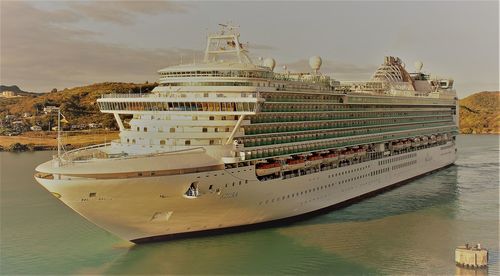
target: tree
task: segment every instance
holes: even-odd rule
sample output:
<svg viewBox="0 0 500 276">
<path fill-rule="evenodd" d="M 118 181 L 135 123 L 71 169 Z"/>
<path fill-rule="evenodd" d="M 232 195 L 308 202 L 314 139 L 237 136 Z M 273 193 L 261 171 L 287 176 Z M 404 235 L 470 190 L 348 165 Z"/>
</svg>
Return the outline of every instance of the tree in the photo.
<svg viewBox="0 0 500 276">
<path fill-rule="evenodd" d="M 51 93 L 54 93 L 58 91 L 57 88 L 53 88 L 51 91 Z"/>
</svg>

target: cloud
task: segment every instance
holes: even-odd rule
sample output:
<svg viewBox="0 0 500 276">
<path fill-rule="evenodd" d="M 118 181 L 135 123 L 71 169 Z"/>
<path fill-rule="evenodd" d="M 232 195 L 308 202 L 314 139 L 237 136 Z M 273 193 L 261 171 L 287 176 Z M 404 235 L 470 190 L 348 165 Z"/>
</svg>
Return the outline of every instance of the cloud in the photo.
<svg viewBox="0 0 500 276">
<path fill-rule="evenodd" d="M 326 74 L 332 75 L 335 79 L 346 80 L 368 80 L 378 67 L 378 65 L 357 65 L 338 61 L 328 60 L 323 60 L 322 65 L 320 71 Z M 311 71 L 309 64 L 309 61 L 305 59 L 301 59 L 291 63 L 287 63 L 286 65 L 289 69 L 297 71 Z"/>
<path fill-rule="evenodd" d="M 166 12 L 174 13 L 181 12 L 187 12 L 187 5 L 179 2 L 155 1 L 91 1 L 89 2 L 69 2 L 68 7 L 86 17 L 94 20 L 122 24 L 129 24 L 134 22 L 135 16 L 140 14 L 151 15 L 160 14 Z"/>
<path fill-rule="evenodd" d="M 124 46 L 99 42 L 92 39 L 97 33 L 75 27 L 68 27 L 67 23 L 79 21 L 81 10 L 65 9 L 50 11 L 38 9 L 26 2 L 5 2 L 1 1 L 1 10 L 0 75 L 2 84 L 15 84 L 28 91 L 50 91 L 51 87 L 61 88 L 105 81 L 153 81 L 157 79 L 156 71 L 168 65 L 177 64 L 181 55 L 185 57 L 202 54 L 198 51 L 187 49 L 137 49 Z M 124 14 L 131 12 L 150 12 L 150 10 L 121 2 L 117 2 Z M 119 16 L 112 20 L 120 20 Z"/>
</svg>

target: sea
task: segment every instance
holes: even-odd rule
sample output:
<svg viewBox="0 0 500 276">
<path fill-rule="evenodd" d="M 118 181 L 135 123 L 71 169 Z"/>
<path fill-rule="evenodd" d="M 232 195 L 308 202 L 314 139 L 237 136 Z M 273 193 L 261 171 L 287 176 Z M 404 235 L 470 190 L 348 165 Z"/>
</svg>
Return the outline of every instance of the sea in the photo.
<svg viewBox="0 0 500 276">
<path fill-rule="evenodd" d="M 481 135 L 462 135 L 457 138 L 459 157 L 455 165 L 418 179 L 402 186 L 329 213 L 291 224 L 251 231 L 137 245 L 122 240 L 87 221 L 60 202 L 33 179 L 34 167 L 51 158 L 52 152 L 1 153 L 0 258 L 0 275 L 83 274 L 244 274 L 371 275 L 499 275 L 499 136 Z M 454 262 L 454 249 L 466 243 L 473 245 L 478 243 L 489 251 L 489 268 L 475 271 L 457 267 Z"/>
</svg>

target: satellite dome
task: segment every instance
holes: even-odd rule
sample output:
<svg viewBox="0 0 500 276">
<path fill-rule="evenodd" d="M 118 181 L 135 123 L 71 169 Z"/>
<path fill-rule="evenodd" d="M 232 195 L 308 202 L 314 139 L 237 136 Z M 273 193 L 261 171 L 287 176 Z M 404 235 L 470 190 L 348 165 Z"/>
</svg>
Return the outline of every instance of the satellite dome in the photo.
<svg viewBox="0 0 500 276">
<path fill-rule="evenodd" d="M 274 70 L 276 63 L 274 59 L 272 58 L 265 58 L 263 62 L 263 66 L 268 67 L 272 70 Z"/>
<path fill-rule="evenodd" d="M 423 63 L 420 61 L 416 61 L 414 64 L 416 72 L 419 73 L 420 73 L 423 66 Z"/>
<path fill-rule="evenodd" d="M 322 60 L 321 57 L 317 56 L 314 56 L 309 59 L 309 64 L 312 70 L 313 69 L 314 71 L 318 71 L 320 68 L 322 64 Z"/>
</svg>

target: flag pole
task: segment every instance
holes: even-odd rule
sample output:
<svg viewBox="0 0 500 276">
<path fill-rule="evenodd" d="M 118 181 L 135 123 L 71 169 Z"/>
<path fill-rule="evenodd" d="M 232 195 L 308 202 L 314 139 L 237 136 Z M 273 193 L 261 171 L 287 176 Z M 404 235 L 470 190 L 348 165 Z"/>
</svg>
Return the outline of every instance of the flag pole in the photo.
<svg viewBox="0 0 500 276">
<path fill-rule="evenodd" d="M 61 150 L 61 119 L 60 121 L 61 113 L 60 108 L 58 108 L 58 134 L 57 138 L 58 146 L 58 157 L 60 160 Z"/>
</svg>

